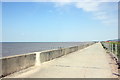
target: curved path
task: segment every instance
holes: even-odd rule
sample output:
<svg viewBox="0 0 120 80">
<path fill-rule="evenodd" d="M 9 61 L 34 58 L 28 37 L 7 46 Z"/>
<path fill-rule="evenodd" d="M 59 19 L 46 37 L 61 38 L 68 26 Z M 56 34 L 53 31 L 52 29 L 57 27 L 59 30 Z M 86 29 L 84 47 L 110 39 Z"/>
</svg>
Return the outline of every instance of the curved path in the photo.
<svg viewBox="0 0 120 80">
<path fill-rule="evenodd" d="M 13 75 L 7 77 L 22 78 L 112 78 L 117 76 L 113 75 L 113 72 L 108 58 L 109 58 L 104 49 L 103 49 L 101 44 L 99 43 L 97 43 L 93 45 L 78 51 L 61 57 L 53 60 L 51 61 L 46 62 L 42 64 L 40 65 L 42 66 L 36 66 L 21 72 L 17 73 Z"/>
</svg>

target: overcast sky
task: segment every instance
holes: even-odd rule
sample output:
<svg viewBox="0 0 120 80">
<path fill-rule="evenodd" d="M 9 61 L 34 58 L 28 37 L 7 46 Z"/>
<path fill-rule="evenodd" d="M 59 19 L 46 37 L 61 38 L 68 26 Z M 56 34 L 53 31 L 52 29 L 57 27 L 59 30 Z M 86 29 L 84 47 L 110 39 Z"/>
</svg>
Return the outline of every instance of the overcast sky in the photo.
<svg viewBox="0 0 120 80">
<path fill-rule="evenodd" d="M 99 40 L 97 41 L 103 40 L 116 39 L 118 36 L 118 19 L 117 21 L 118 13 L 118 3 L 116 2 L 71 2 L 70 0 L 67 2 L 10 2 L 12 3 L 8 2 L 2 4 L 2 15 L 3 37 L 3 41 L 10 42 L 59 42 L 78 41 L 90 41 Z"/>
</svg>

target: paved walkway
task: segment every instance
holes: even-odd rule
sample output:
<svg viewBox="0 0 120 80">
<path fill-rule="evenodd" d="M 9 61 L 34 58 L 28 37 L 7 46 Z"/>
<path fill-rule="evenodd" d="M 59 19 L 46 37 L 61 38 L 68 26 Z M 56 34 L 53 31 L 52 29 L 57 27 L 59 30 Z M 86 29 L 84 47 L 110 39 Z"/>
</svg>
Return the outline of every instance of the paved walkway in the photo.
<svg viewBox="0 0 120 80">
<path fill-rule="evenodd" d="M 84 49 L 78 51 L 61 57 L 53 60 L 51 61 L 46 62 L 42 64 L 40 65 L 42 66 L 31 67 L 33 68 L 23 71 L 25 72 L 20 72 L 17 74 L 15 74 L 8 77 L 21 78 L 113 78 L 113 73 L 109 63 L 109 60 L 104 49 L 102 47 L 100 43 L 97 43 Z"/>
</svg>

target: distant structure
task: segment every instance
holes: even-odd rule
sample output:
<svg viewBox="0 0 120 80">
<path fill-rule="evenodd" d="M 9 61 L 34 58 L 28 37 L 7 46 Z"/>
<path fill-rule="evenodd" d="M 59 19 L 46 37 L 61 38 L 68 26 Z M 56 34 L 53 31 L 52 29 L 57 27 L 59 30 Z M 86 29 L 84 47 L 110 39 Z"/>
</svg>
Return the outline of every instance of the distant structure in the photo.
<svg viewBox="0 0 120 80">
<path fill-rule="evenodd" d="M 115 39 L 113 40 L 109 40 L 105 42 L 120 42 L 120 39 Z"/>
</svg>

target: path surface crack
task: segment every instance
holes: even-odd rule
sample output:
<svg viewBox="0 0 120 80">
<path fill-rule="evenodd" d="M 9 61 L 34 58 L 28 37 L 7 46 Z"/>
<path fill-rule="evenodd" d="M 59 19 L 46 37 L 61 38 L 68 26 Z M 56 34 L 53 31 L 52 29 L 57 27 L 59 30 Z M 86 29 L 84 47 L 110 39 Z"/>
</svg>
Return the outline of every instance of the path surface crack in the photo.
<svg viewBox="0 0 120 80">
<path fill-rule="evenodd" d="M 62 65 L 53 65 L 51 66 L 63 67 L 67 67 L 80 68 L 85 68 L 98 69 L 104 69 L 102 68 L 96 67 L 92 67 L 80 66 L 74 66 Z"/>
</svg>

